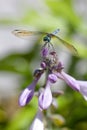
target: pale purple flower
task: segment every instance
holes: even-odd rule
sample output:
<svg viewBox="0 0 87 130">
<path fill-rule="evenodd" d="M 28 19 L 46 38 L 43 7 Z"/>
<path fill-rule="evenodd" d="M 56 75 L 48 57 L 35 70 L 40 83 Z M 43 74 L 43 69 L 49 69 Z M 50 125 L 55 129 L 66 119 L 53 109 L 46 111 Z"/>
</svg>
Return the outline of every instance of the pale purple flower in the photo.
<svg viewBox="0 0 87 130">
<path fill-rule="evenodd" d="M 60 72 L 62 73 L 58 73 L 58 77 L 63 79 L 72 89 L 79 91 L 80 88 L 78 83 L 77 83 L 76 79 L 69 75 L 63 71 Z"/>
<path fill-rule="evenodd" d="M 52 102 L 52 98 L 51 85 L 57 81 L 57 76 L 54 74 L 49 74 L 48 77 L 47 83 L 44 90 L 40 93 L 39 100 L 38 99 L 39 105 L 39 107 L 42 109 L 46 109 L 50 106 Z"/>
<path fill-rule="evenodd" d="M 63 71 L 60 72 L 62 73 L 58 73 L 55 75 L 59 76 L 57 77 L 63 80 L 73 89 L 81 93 L 85 99 L 86 101 L 87 99 L 87 81 L 83 81 L 77 80 L 73 77 L 67 74 Z"/>
<path fill-rule="evenodd" d="M 79 92 L 83 95 L 84 99 L 87 100 L 87 81 L 83 81 L 77 80 L 78 85 L 79 83 L 80 88 Z"/>
<path fill-rule="evenodd" d="M 43 72 L 43 71 L 40 67 L 40 69 L 35 70 L 34 75 L 35 79 L 34 80 L 28 87 L 24 89 L 22 93 L 20 95 L 19 100 L 19 104 L 20 106 L 24 106 L 28 103 L 30 102 L 34 95 L 34 91 L 35 87 Z"/>
<path fill-rule="evenodd" d="M 19 98 L 19 104 L 20 106 L 24 106 L 31 101 L 32 98 L 34 94 L 34 90 L 37 82 L 39 80 L 34 80 L 28 87 L 24 89 Z"/>
<path fill-rule="evenodd" d="M 38 100 L 39 106 L 41 109 L 46 109 L 51 105 L 52 101 L 52 95 L 50 87 L 50 84 L 48 82 L 44 90 L 41 92 Z"/>
<path fill-rule="evenodd" d="M 39 109 L 37 114 L 32 124 L 31 125 L 29 130 L 44 130 L 43 118 L 43 114 L 41 109 Z"/>
</svg>

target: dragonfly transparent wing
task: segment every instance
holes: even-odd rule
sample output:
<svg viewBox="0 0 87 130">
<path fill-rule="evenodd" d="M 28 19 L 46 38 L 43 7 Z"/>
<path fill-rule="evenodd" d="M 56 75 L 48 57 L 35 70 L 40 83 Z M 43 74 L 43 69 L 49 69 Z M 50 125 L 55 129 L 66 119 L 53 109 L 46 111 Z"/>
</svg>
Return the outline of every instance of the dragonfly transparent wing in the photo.
<svg viewBox="0 0 87 130">
<path fill-rule="evenodd" d="M 75 55 L 78 55 L 78 51 L 77 50 L 74 46 L 69 43 L 65 41 L 59 37 L 55 35 L 52 36 L 56 38 L 61 42 L 59 43 L 61 43 L 67 48 Z"/>
<path fill-rule="evenodd" d="M 45 35 L 49 34 L 48 33 L 36 31 L 32 31 L 22 30 L 15 30 L 11 32 L 16 36 L 21 38 L 28 39 L 30 37 L 28 36 L 39 35 L 43 35 L 41 34 Z"/>
</svg>

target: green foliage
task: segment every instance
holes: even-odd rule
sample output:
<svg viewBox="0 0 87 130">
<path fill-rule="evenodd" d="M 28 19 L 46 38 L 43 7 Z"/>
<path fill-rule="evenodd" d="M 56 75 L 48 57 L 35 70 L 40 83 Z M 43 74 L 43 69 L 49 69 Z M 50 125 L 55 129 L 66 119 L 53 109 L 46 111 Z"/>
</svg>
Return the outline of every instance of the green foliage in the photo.
<svg viewBox="0 0 87 130">
<path fill-rule="evenodd" d="M 6 129 L 7 130 L 23 130 L 28 128 L 31 123 L 33 118 L 34 118 L 37 108 L 36 106 L 38 105 L 35 105 L 37 101 L 36 101 L 35 97 L 31 102 L 29 106 L 23 108 L 19 108 L 16 112 L 15 114 L 9 123 Z"/>
</svg>

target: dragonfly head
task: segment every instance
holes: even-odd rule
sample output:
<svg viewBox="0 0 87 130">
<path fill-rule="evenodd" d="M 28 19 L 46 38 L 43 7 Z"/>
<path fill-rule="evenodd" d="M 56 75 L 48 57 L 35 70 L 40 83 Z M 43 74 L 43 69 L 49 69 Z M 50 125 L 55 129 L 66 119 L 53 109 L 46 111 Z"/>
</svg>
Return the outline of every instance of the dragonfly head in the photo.
<svg viewBox="0 0 87 130">
<path fill-rule="evenodd" d="M 44 42 L 50 42 L 51 41 L 51 37 L 47 35 L 47 37 L 46 35 L 43 39 Z"/>
</svg>

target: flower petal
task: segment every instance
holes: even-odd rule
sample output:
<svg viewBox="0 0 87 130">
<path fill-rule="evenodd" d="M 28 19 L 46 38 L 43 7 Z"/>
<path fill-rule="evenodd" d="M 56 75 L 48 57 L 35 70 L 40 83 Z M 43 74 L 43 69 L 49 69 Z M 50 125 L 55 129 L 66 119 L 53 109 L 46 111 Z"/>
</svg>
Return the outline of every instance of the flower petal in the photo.
<svg viewBox="0 0 87 130">
<path fill-rule="evenodd" d="M 25 89 L 24 90 L 21 94 L 19 98 L 19 105 L 21 106 L 25 106 L 29 101 L 30 103 L 30 101 L 32 98 L 34 94 L 34 89 L 37 82 L 37 80 L 35 80 L 31 83 L 33 84 L 31 84 Z"/>
<path fill-rule="evenodd" d="M 43 114 L 41 110 L 38 110 L 38 112 L 30 128 L 30 130 L 44 130 L 43 118 Z"/>
<path fill-rule="evenodd" d="M 77 80 L 77 81 L 80 86 L 80 90 L 79 90 L 81 94 L 82 94 L 86 101 L 87 99 L 87 81 L 81 81 Z"/>
<path fill-rule="evenodd" d="M 58 74 L 58 77 L 63 80 L 73 89 L 77 91 L 81 90 L 80 89 L 80 87 L 76 79 L 71 76 L 67 74 L 63 71 L 62 72 Z"/>
<path fill-rule="evenodd" d="M 50 86 L 48 83 L 47 85 L 43 92 L 42 91 L 39 97 L 39 105 L 41 109 L 46 109 L 51 105 L 52 101 L 52 95 L 51 91 Z"/>
</svg>

